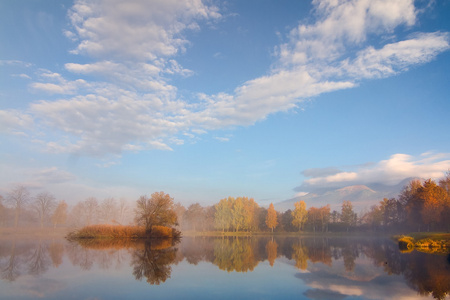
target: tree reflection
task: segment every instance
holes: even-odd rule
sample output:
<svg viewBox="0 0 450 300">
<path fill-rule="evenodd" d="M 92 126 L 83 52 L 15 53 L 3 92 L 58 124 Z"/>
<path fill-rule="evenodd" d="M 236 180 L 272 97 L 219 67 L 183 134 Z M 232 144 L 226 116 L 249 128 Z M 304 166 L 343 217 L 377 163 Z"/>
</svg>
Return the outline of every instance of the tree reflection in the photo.
<svg viewBox="0 0 450 300">
<path fill-rule="evenodd" d="M 25 275 L 40 276 L 52 267 L 57 268 L 61 266 L 65 254 L 73 266 L 79 266 L 81 270 L 121 268 L 125 265 L 130 265 L 135 279 L 144 280 L 151 285 L 164 283 L 171 277 L 172 266 L 182 261 L 194 265 L 204 261 L 215 265 L 221 270 L 229 272 L 252 272 L 261 261 L 267 261 L 273 267 L 277 258 L 284 257 L 302 271 L 295 275 L 314 288 L 304 295 L 331 297 L 343 297 L 355 295 L 350 293 L 358 290 L 369 298 L 384 292 L 380 285 L 388 285 L 391 281 L 393 286 L 403 288 L 403 292 L 431 296 L 437 299 L 443 299 L 450 294 L 450 263 L 446 255 L 430 254 L 413 251 L 409 253 L 400 253 L 397 244 L 387 239 L 334 238 L 318 237 L 306 238 L 276 236 L 272 237 L 225 237 L 215 238 L 199 237 L 193 238 L 185 237 L 179 245 L 171 240 L 136 241 L 129 239 L 80 240 L 76 242 L 35 240 L 5 240 L 0 243 L 0 278 L 5 281 L 12 282 Z M 389 291 L 389 285 L 384 291 Z"/>
<path fill-rule="evenodd" d="M 32 252 L 31 256 L 28 260 L 29 274 L 32 275 L 39 275 L 45 273 L 48 269 L 49 266 L 51 262 L 46 245 L 41 241 L 43 240 L 39 240 Z"/>
<path fill-rule="evenodd" d="M 292 245 L 293 250 L 292 259 L 296 262 L 295 266 L 300 269 L 302 270 L 306 270 L 307 266 L 308 254 L 308 249 L 301 240 Z"/>
<path fill-rule="evenodd" d="M 9 281 L 14 281 L 20 274 L 20 265 L 21 261 L 20 256 L 16 255 L 16 241 L 14 240 L 11 245 L 9 258 L 4 259 L 4 261 L 2 258 L 2 262 L 1 269 L 2 279 Z"/>
<path fill-rule="evenodd" d="M 171 264 L 175 261 L 177 248 L 172 247 L 172 240 L 157 240 L 153 241 L 146 241 L 143 246 L 133 250 L 131 265 L 133 268 L 133 274 L 137 280 L 142 280 L 144 277 L 148 283 L 152 285 L 156 284 L 157 285 L 166 281 L 171 275 Z"/>
<path fill-rule="evenodd" d="M 269 241 L 268 241 L 266 245 L 266 249 L 268 260 L 270 264 L 270 266 L 274 266 L 274 262 L 277 257 L 277 252 L 278 244 L 273 240 Z"/>
<path fill-rule="evenodd" d="M 178 242 L 172 239 L 159 239 L 143 241 L 139 241 L 128 239 L 107 239 L 103 240 L 91 239 L 85 239 L 70 243 L 68 250 L 68 254 L 71 261 L 74 265 L 79 265 L 84 270 L 88 270 L 95 264 L 102 269 L 107 270 L 115 265 L 118 269 L 125 258 L 124 251 L 131 253 L 131 259 L 130 264 L 133 269 L 133 275 L 138 280 L 146 279 L 149 284 L 154 284 L 158 285 L 166 281 L 171 276 L 171 265 L 176 261 L 177 255 L 177 249 L 173 246 Z"/>
<path fill-rule="evenodd" d="M 62 263 L 64 251 L 64 247 L 63 243 L 59 242 L 54 242 L 54 241 L 49 245 L 48 249 L 49 255 L 52 262 L 52 265 L 55 267 L 59 267 Z"/>
<path fill-rule="evenodd" d="M 253 270 L 259 262 L 259 261 L 255 259 L 255 252 L 254 254 L 255 245 L 252 245 L 251 240 L 246 238 L 225 238 L 221 239 L 216 239 L 214 242 L 214 264 L 218 266 L 221 270 L 241 272 L 253 271 Z"/>
</svg>

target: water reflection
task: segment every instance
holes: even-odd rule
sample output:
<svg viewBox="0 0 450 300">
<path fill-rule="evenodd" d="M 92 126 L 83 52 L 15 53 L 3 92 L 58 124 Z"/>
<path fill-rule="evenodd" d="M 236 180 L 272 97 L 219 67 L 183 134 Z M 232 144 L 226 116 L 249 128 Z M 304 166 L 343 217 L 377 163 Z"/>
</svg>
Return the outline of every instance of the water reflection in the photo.
<svg viewBox="0 0 450 300">
<path fill-rule="evenodd" d="M 389 297 L 396 295 L 415 294 L 432 297 L 436 299 L 443 299 L 450 293 L 450 264 L 446 255 L 430 254 L 417 252 L 401 253 L 394 242 L 386 239 L 326 238 L 261 237 L 185 238 L 178 244 L 171 240 L 139 242 L 127 240 L 84 240 L 80 242 L 68 242 L 64 240 L 39 240 L 31 241 L 15 240 L 1 241 L 0 246 L 0 264 L 1 278 L 5 283 L 19 281 L 26 276 L 39 277 L 53 269 L 63 267 L 68 262 L 83 272 L 91 272 L 95 270 L 127 270 L 127 274 L 140 281 L 145 281 L 151 285 L 161 285 L 171 278 L 173 267 L 181 262 L 196 267 L 201 261 L 215 266 L 220 270 L 230 272 L 253 272 L 262 262 L 271 268 L 266 272 L 276 272 L 278 264 L 287 264 L 298 270 L 295 277 L 308 286 L 302 296 L 313 299 L 340 299 L 350 296 L 359 296 L 367 299 Z"/>
</svg>

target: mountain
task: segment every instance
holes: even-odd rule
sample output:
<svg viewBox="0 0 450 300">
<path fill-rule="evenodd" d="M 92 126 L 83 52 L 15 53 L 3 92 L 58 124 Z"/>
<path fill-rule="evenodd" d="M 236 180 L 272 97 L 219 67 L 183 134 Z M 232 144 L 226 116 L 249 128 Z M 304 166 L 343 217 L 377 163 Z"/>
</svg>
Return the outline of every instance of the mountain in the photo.
<svg viewBox="0 0 450 300">
<path fill-rule="evenodd" d="M 351 201 L 355 212 L 359 212 L 362 210 L 368 210 L 372 205 L 377 204 L 385 198 L 389 198 L 398 197 L 404 186 L 405 186 L 413 179 L 419 179 L 417 178 L 407 178 L 395 185 L 387 185 L 378 183 L 369 185 L 354 185 L 324 192 L 319 194 L 315 193 L 311 193 L 301 196 L 296 197 L 274 204 L 276 210 L 282 212 L 283 212 L 289 209 L 294 209 L 294 203 L 302 200 L 306 202 L 307 208 L 312 206 L 319 207 L 330 204 L 332 212 L 334 210 L 341 211 L 342 201 Z"/>
</svg>

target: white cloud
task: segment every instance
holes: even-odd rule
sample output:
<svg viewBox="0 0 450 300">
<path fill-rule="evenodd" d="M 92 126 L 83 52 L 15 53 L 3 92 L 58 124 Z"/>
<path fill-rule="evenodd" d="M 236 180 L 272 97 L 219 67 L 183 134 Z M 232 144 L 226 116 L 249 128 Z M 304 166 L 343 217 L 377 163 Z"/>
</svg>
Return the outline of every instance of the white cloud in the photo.
<svg viewBox="0 0 450 300">
<path fill-rule="evenodd" d="M 228 142 L 230 139 L 227 137 L 215 137 L 213 138 L 221 142 Z"/>
<path fill-rule="evenodd" d="M 108 0 L 90 1 L 78 0 L 69 12 L 70 18 L 76 35 L 80 41 L 77 47 L 73 52 L 77 54 L 87 54 L 94 57 L 109 57 L 146 61 L 174 55 L 183 50 L 188 42 L 182 35 L 183 31 L 197 29 L 199 26 L 196 20 L 220 18 L 219 14 L 214 6 L 207 6 L 199 0 L 182 1 L 172 0 L 157 0 L 153 1 L 135 0 L 130 1 Z M 68 35 L 73 37 L 73 33 Z"/>
<path fill-rule="evenodd" d="M 17 135 L 25 135 L 24 131 L 26 131 L 32 127 L 33 123 L 33 118 L 30 114 L 23 113 L 17 110 L 0 110 L 0 133 L 7 133 Z"/>
<path fill-rule="evenodd" d="M 301 23 L 288 34 L 288 42 L 276 47 L 276 60 L 269 74 L 249 80 L 230 93 L 220 93 L 213 95 L 199 94 L 191 99 L 179 98 L 177 87 L 170 83 L 173 76 L 190 76 L 194 72 L 184 68 L 175 60 L 176 56 L 182 54 L 189 42 L 184 35 L 187 31 L 199 29 L 205 22 L 220 19 L 218 9 L 199 0 L 183 1 L 170 0 L 94 1 L 77 0 L 68 13 L 73 29 L 64 33 L 77 43 L 74 54 L 87 55 L 91 62 L 82 64 L 71 62 L 65 63 L 65 69 L 73 76 L 88 76 L 84 79 L 68 80 L 60 74 L 45 70 L 40 72 L 38 81 L 30 85 L 32 89 L 51 94 L 67 95 L 64 99 L 35 102 L 30 105 L 30 115 L 52 130 L 56 137 L 42 139 L 50 151 L 100 156 L 149 149 L 172 150 L 170 144 L 181 145 L 180 135 L 198 135 L 208 131 L 227 127 L 251 125 L 275 113 L 294 109 L 303 101 L 321 94 L 357 86 L 360 80 L 390 76 L 406 70 L 412 66 L 430 61 L 440 53 L 449 49 L 449 33 L 418 33 L 406 40 L 399 40 L 392 34 L 398 26 L 412 27 L 416 21 L 416 10 L 412 0 L 391 0 L 313 1 L 315 22 Z M 376 47 L 367 43 L 374 37 L 391 35 L 391 43 Z M 20 122 L 20 118 L 15 121 L 0 120 L 0 129 L 12 126 L 12 122 Z M 19 64 L 14 61 L 0 61 L 0 64 Z M 336 182 L 342 179 L 343 174 L 336 174 Z"/>
<path fill-rule="evenodd" d="M 450 168 L 450 153 L 425 153 L 417 157 L 405 154 L 394 154 L 389 159 L 380 161 L 373 164 L 366 164 L 361 166 L 355 170 L 348 170 L 342 171 L 332 174 L 320 176 L 320 174 L 304 181 L 298 190 L 306 191 L 325 188 L 337 188 L 352 185 L 380 183 L 388 185 L 395 185 L 407 178 L 413 177 L 438 179 L 443 177 Z"/>
<path fill-rule="evenodd" d="M 33 181 L 40 184 L 40 185 L 57 184 L 73 181 L 77 178 L 74 175 L 66 171 L 58 169 L 57 167 L 51 167 L 45 169 L 34 171 L 30 174 Z"/>
</svg>

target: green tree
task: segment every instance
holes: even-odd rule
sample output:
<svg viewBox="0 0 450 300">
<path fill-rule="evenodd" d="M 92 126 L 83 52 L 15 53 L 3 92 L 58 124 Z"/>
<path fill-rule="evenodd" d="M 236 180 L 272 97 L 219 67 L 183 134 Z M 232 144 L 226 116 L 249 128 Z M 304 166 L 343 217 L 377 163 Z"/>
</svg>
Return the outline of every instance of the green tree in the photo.
<svg viewBox="0 0 450 300">
<path fill-rule="evenodd" d="M 177 225 L 177 216 L 174 210 L 174 205 L 173 198 L 161 191 L 153 193 L 149 199 L 147 196 L 142 196 L 137 200 L 135 212 L 135 220 L 138 225 L 143 225 L 149 233 L 151 232 L 152 226 L 158 225 L 161 226 L 168 226 Z"/>
<path fill-rule="evenodd" d="M 222 231 L 228 230 L 231 226 L 232 216 L 232 198 L 230 197 L 229 199 L 225 198 L 220 200 L 218 204 L 215 205 L 216 211 L 215 210 L 214 220 L 215 228 L 220 229 L 222 229 Z"/>
<path fill-rule="evenodd" d="M 307 216 L 306 203 L 303 201 L 299 201 L 294 204 L 295 208 L 292 212 L 292 216 L 293 218 L 292 223 L 296 228 L 297 226 L 299 231 L 303 229 L 303 225 L 305 224 L 307 220 Z"/>
<path fill-rule="evenodd" d="M 266 223 L 267 227 L 271 229 L 273 233 L 273 229 L 278 226 L 277 217 L 277 213 L 274 207 L 273 203 L 270 203 L 267 213 L 266 219 Z"/>
</svg>

